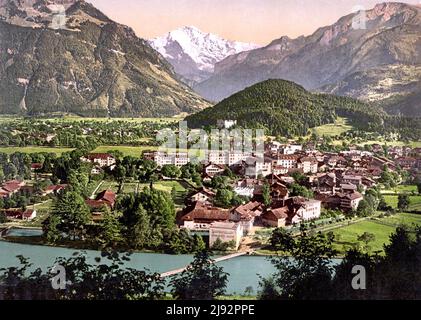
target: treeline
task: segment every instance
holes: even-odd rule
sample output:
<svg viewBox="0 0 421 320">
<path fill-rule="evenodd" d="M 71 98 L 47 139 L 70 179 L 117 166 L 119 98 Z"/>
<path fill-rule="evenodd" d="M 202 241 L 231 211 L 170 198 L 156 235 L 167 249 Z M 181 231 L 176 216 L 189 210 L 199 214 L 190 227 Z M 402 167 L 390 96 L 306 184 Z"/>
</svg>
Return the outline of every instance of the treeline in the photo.
<svg viewBox="0 0 421 320">
<path fill-rule="evenodd" d="M 348 118 L 353 126 L 360 130 L 376 132 L 382 134 L 393 132 L 399 133 L 403 139 L 414 140 L 420 139 L 421 120 L 389 116 L 381 108 L 351 98 L 334 96 L 325 94 L 316 94 L 308 92 L 302 87 L 292 82 L 281 80 L 268 80 L 252 86 L 228 98 L 211 108 L 206 109 L 186 118 L 190 127 L 195 128 L 211 126 L 215 126 L 218 120 L 237 120 L 238 126 L 246 128 L 264 128 L 269 135 L 280 135 L 288 137 L 308 135 L 309 129 L 326 124 L 333 123 L 338 116 Z"/>
<path fill-rule="evenodd" d="M 80 121 L 60 121 L 36 119 L 21 119 L 15 120 L 5 121 L 2 128 L 0 128 L 0 145 L 5 146 L 16 146 L 20 147 L 31 146 L 65 147 L 94 149 L 99 145 L 123 145 L 127 144 L 136 145 L 154 145 L 158 144 L 153 139 L 157 130 L 174 126 L 165 122 L 154 122 L 150 121 L 140 122 L 132 122 L 120 120 L 104 121 L 92 121 L 88 120 Z"/>
</svg>

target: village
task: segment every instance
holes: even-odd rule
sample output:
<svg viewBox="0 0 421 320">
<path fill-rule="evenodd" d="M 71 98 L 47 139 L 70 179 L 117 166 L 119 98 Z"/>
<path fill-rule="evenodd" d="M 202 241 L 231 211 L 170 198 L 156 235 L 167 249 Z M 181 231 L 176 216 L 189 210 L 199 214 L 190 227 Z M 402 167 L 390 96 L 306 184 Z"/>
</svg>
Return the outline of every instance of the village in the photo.
<svg viewBox="0 0 421 320">
<path fill-rule="evenodd" d="M 256 230 L 267 228 L 295 228 L 299 225 L 323 218 L 327 212 L 341 217 L 356 215 L 359 210 L 363 210 L 361 204 L 368 190 L 374 188 L 381 182 L 383 187 L 389 183 L 387 179 L 396 184 L 403 182 L 400 173 L 405 172 L 410 179 L 416 178 L 421 166 L 421 148 L 397 147 L 389 147 L 385 158 L 383 146 L 373 144 L 369 150 L 351 146 L 349 150 L 336 153 L 318 151 L 313 144 L 281 143 L 272 140 L 265 143 L 263 155 L 230 150 L 226 151 L 209 151 L 206 160 L 199 165 L 200 177 L 193 183 L 191 179 L 181 178 L 181 169 L 190 166 L 192 161 L 188 153 L 178 152 L 144 151 L 140 158 L 154 163 L 158 181 L 183 180 L 189 187 L 183 195 L 182 203 L 177 206 L 176 222 L 179 228 L 206 237 L 209 247 L 218 246 L 240 251 L 242 244 L 249 243 Z M 40 190 L 38 181 L 48 180 L 51 174 L 42 173 L 43 163 L 30 163 L 30 179 L 20 180 L 16 179 L 5 181 L 1 184 L 0 190 L 3 206 L 1 212 L 9 224 L 19 222 L 20 227 L 37 218 L 37 203 L 30 204 L 25 199 L 36 193 L 41 201 L 53 200 L 68 187 L 67 181 L 59 181 L 55 184 L 48 183 Z M 107 173 L 106 179 L 115 179 L 115 172 L 123 160 L 110 153 L 89 153 L 80 157 L 80 162 L 90 166 L 90 178 Z M 93 223 L 99 223 L 103 218 L 103 206 L 113 210 L 119 194 L 118 190 L 102 189 L 100 182 L 90 196 L 85 199 L 85 203 L 90 209 Z M 139 191 L 138 186 L 132 192 Z M 35 180 L 38 187 L 34 186 Z"/>
</svg>

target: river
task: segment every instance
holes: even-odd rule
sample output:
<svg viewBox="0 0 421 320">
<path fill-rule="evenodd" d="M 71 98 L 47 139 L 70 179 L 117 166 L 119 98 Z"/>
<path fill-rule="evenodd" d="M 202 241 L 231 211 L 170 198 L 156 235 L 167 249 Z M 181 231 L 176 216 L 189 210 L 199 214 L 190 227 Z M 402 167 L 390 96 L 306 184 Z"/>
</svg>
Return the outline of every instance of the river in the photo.
<svg viewBox="0 0 421 320">
<path fill-rule="evenodd" d="M 266 257 L 260 256 L 241 256 L 226 261 L 218 262 L 219 266 L 223 267 L 225 272 L 229 273 L 229 280 L 227 290 L 227 294 L 242 294 L 248 286 L 252 287 L 255 294 L 259 288 L 259 275 L 266 277 L 273 273 L 274 269 L 270 262 Z M 55 260 L 60 257 L 68 258 L 72 256 L 74 252 L 78 252 L 80 250 L 55 247 L 22 244 L 0 241 L 0 268 L 17 266 L 19 262 L 16 256 L 19 255 L 29 258 L 34 268 L 39 268 L 46 270 L 53 265 Z M 163 273 L 172 270 L 184 267 L 192 261 L 193 255 L 172 255 L 152 253 L 135 253 L 131 255 L 131 260 L 125 263 L 126 267 L 142 270 L 146 268 L 154 272 Z M 95 264 L 95 258 L 100 256 L 99 251 L 85 250 L 90 263 Z"/>
</svg>

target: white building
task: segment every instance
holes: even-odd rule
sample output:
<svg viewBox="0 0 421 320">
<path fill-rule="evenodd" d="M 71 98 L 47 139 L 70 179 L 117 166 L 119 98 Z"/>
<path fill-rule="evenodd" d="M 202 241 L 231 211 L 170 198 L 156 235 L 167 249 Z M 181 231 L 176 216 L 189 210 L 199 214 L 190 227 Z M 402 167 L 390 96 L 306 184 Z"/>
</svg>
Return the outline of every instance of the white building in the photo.
<svg viewBox="0 0 421 320">
<path fill-rule="evenodd" d="M 190 161 L 189 157 L 187 153 L 176 153 L 156 152 L 154 156 L 154 161 L 157 165 L 157 166 L 161 167 L 165 165 L 175 165 L 179 167 L 183 166 L 189 163 Z"/>
<path fill-rule="evenodd" d="M 215 222 L 211 224 L 209 231 L 209 245 L 211 248 L 218 239 L 224 243 L 232 241 L 236 250 L 238 249 L 241 243 L 242 238 L 243 234 L 243 228 L 241 224 L 232 222 Z"/>
</svg>

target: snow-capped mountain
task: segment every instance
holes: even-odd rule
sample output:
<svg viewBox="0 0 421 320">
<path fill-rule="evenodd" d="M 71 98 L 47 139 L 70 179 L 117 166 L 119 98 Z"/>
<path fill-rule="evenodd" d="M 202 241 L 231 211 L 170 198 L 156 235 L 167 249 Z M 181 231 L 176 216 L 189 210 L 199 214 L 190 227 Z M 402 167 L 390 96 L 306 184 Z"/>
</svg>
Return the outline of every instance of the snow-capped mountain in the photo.
<svg viewBox="0 0 421 320">
<path fill-rule="evenodd" d="M 259 48 L 256 44 L 245 43 L 226 40 L 217 35 L 203 32 L 197 28 L 192 26 L 186 26 L 170 32 L 162 37 L 158 37 L 149 41 L 150 45 L 159 52 L 172 64 L 175 69 L 176 73 L 189 82 L 200 82 L 210 77 L 214 70 L 214 65 L 229 56 L 238 53 Z"/>
</svg>

